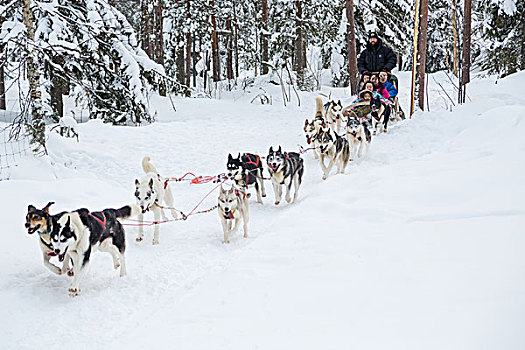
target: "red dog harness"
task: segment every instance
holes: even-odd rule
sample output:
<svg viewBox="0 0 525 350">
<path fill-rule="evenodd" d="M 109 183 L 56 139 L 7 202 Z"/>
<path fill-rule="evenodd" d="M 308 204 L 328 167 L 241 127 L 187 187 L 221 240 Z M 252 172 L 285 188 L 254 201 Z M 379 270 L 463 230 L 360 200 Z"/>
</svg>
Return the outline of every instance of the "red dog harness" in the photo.
<svg viewBox="0 0 525 350">
<path fill-rule="evenodd" d="M 106 230 L 106 220 L 107 222 L 105 215 L 103 211 L 100 211 L 102 212 L 98 212 L 102 215 L 103 219 L 103 221 L 91 213 L 89 213 L 90 216 L 94 218 L 97 222 L 101 224 L 104 230 Z"/>
</svg>

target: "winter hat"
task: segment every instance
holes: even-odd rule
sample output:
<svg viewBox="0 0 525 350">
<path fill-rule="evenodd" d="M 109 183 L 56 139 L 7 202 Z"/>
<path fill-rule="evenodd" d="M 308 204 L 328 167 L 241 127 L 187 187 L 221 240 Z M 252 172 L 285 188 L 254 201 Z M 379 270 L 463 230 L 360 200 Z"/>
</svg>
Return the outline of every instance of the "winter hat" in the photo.
<svg viewBox="0 0 525 350">
<path fill-rule="evenodd" d="M 369 34 L 369 38 L 367 39 L 371 40 L 369 39 L 374 38 L 379 39 L 377 33 L 374 31 L 370 31 Z"/>
<path fill-rule="evenodd" d="M 369 94 L 372 99 L 374 97 L 372 92 L 368 90 L 362 90 L 359 94 L 359 99 L 364 99 L 364 95 Z"/>
</svg>

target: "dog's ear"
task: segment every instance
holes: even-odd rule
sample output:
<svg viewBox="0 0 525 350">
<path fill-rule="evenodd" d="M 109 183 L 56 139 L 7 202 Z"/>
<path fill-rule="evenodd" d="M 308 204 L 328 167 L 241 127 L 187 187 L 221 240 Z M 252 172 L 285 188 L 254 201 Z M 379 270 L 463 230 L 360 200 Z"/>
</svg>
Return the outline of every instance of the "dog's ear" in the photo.
<svg viewBox="0 0 525 350">
<path fill-rule="evenodd" d="M 37 210 L 36 209 L 36 207 L 32 206 L 34 205 L 29 205 L 28 208 L 28 212 L 31 211 Z"/>
<path fill-rule="evenodd" d="M 140 185 L 140 183 L 138 179 L 135 179 L 135 185 L 137 189 Z"/>
<path fill-rule="evenodd" d="M 150 189 L 153 189 L 153 178 L 151 178 L 149 182 L 149 185 Z"/>
<path fill-rule="evenodd" d="M 241 157 L 240 153 L 238 153 L 238 155 L 237 159 L 240 159 Z"/>
<path fill-rule="evenodd" d="M 306 119 L 305 121 L 305 125 L 306 127 L 309 123 L 308 119 Z"/>
<path fill-rule="evenodd" d="M 50 206 L 54 204 L 56 202 L 49 202 L 43 209 L 43 211 L 47 214 L 49 214 L 49 210 Z"/>
<path fill-rule="evenodd" d="M 71 224 L 71 217 L 72 216 L 68 215 L 68 219 L 65 225 L 66 226 L 70 226 Z"/>
<path fill-rule="evenodd" d="M 279 153 L 282 153 L 281 145 L 280 144 L 277 152 Z"/>
<path fill-rule="evenodd" d="M 234 160 L 233 159 L 233 158 L 230 152 L 228 155 L 228 161 Z"/>
<path fill-rule="evenodd" d="M 341 100 L 338 100 L 339 107 L 340 105 L 342 108 L 342 104 Z"/>
<path fill-rule="evenodd" d="M 270 154 L 273 153 L 273 146 L 270 146 L 269 152 Z"/>
</svg>

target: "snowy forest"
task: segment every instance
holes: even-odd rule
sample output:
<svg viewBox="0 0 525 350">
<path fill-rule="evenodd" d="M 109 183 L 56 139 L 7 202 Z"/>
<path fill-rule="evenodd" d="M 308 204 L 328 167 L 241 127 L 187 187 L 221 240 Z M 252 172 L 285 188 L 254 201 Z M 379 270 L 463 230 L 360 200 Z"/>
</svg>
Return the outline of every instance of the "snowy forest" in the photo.
<svg viewBox="0 0 525 350">
<path fill-rule="evenodd" d="M 24 122 L 35 142 L 43 144 L 40 121 L 56 122 L 64 115 L 63 100 L 65 95 L 89 111 L 89 119 L 97 118 L 117 124 L 134 124 L 153 121 L 156 117 L 148 110 L 147 95 L 151 92 L 189 96 L 217 96 L 217 90 L 240 89 L 257 76 L 269 74 L 268 80 L 278 84 L 289 81 L 301 90 L 318 90 L 320 86 L 320 72 L 324 69 L 331 70 L 331 86 L 344 87 L 350 84 L 349 52 L 350 12 L 354 24 L 352 44 L 357 54 L 365 48 L 368 30 L 377 30 L 383 40 L 398 56 L 398 70 L 410 70 L 412 65 L 412 47 L 414 19 L 414 2 L 401 0 L 364 1 L 278 0 L 245 1 L 235 0 L 124 0 L 120 1 L 92 0 L 87 1 L 51 0 L 36 1 L 22 0 L 3 0 L 0 6 L 0 109 L 20 112 L 19 122 Z M 473 2 L 472 16 L 471 69 L 503 77 L 525 68 L 524 0 L 484 0 Z M 426 58 L 426 73 L 449 69 L 457 76 L 461 59 L 463 4 L 455 0 L 428 2 Z M 17 88 L 19 96 L 7 102 L 8 89 Z M 36 104 L 32 102 L 29 91 L 33 92 Z"/>
</svg>

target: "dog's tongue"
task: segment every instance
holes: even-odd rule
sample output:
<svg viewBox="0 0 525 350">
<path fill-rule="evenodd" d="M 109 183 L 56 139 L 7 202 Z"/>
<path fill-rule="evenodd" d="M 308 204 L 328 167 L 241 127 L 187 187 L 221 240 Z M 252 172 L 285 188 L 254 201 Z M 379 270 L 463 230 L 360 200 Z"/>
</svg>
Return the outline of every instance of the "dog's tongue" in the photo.
<svg viewBox="0 0 525 350">
<path fill-rule="evenodd" d="M 58 255 L 54 252 L 49 252 L 48 251 L 47 256 L 51 256 L 52 257 Z"/>
<path fill-rule="evenodd" d="M 307 138 L 307 144 L 310 144 L 311 142 L 310 138 Z"/>
</svg>

